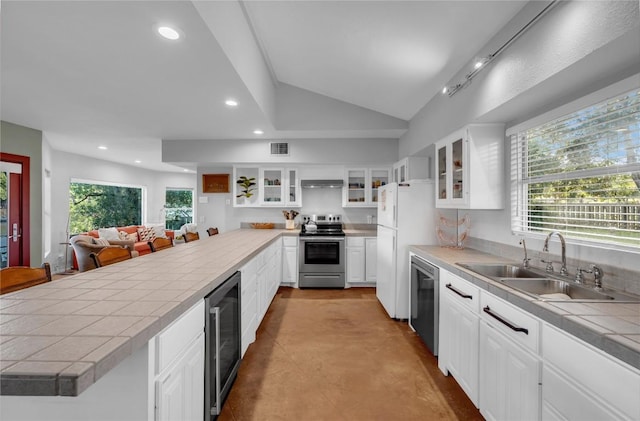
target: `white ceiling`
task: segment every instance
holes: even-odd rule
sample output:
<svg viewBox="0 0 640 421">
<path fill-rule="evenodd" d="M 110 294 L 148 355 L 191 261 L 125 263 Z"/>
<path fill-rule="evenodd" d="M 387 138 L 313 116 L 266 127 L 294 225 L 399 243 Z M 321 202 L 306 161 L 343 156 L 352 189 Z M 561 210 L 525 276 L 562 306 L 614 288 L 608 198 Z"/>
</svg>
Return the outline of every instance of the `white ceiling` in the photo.
<svg viewBox="0 0 640 421">
<path fill-rule="evenodd" d="M 169 171 L 182 170 L 161 161 L 161 139 L 253 139 L 253 128 L 287 137 L 264 113 L 191 1 L 2 1 L 1 19 L 1 119 L 41 130 L 55 149 L 133 165 L 134 159 L 142 160 L 141 167 Z M 242 4 L 276 84 L 280 82 L 408 121 L 461 68 L 470 62 L 481 47 L 523 7 L 524 1 L 249 1 Z M 154 26 L 164 22 L 179 27 L 184 37 L 175 43 L 155 35 Z M 223 101 L 231 96 L 241 103 L 237 110 L 226 107 Z M 318 129 L 316 134 L 306 133 L 308 137 L 331 137 L 330 130 Z M 106 152 L 96 149 L 101 143 L 109 147 Z"/>
</svg>

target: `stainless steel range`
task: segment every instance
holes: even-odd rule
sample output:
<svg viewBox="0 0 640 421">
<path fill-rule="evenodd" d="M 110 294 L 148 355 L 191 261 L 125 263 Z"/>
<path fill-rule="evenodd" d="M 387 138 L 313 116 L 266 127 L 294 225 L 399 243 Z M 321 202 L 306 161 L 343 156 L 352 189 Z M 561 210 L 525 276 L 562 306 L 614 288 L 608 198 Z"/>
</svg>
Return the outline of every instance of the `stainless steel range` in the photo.
<svg viewBox="0 0 640 421">
<path fill-rule="evenodd" d="M 299 288 L 345 288 L 345 234 L 343 230 L 341 215 L 302 215 L 303 223 L 300 234 L 300 243 Z"/>
</svg>

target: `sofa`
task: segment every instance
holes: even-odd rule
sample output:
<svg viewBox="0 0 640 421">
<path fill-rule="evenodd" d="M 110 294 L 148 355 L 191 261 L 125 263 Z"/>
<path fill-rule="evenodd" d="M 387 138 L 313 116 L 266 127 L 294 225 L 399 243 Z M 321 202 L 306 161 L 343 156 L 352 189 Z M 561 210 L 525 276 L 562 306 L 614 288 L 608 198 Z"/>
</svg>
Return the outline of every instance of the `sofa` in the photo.
<svg viewBox="0 0 640 421">
<path fill-rule="evenodd" d="M 106 229 L 98 229 L 77 235 L 71 238 L 71 242 L 74 252 L 74 268 L 84 271 L 96 268 L 89 256 L 91 252 L 97 252 L 106 246 L 105 244 L 96 244 L 96 239 L 104 238 L 107 239 L 109 245 L 129 248 L 132 252 L 132 256 L 150 254 L 152 251 L 149 245 L 150 237 L 141 238 L 141 235 L 147 235 L 150 228 L 155 228 L 155 234 L 159 231 L 163 232 L 166 237 L 173 240 L 175 235 L 174 231 L 160 228 L 156 225 L 151 226 L 135 225 L 121 227 L 114 227 Z M 105 241 L 97 241 L 103 243 Z"/>
</svg>

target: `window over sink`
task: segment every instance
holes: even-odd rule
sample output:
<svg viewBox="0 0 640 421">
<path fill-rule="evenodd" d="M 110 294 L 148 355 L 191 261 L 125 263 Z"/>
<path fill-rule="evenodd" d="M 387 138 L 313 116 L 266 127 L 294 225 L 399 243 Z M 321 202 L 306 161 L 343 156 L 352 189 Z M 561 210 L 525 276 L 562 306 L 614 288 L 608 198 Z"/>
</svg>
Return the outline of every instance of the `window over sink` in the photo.
<svg viewBox="0 0 640 421">
<path fill-rule="evenodd" d="M 512 230 L 516 233 L 543 234 L 558 230 L 567 238 L 589 243 L 614 245 L 620 248 L 640 249 L 640 88 L 626 88 L 623 94 L 611 94 L 611 89 L 597 92 L 562 108 L 562 115 L 556 110 L 507 131 L 511 139 L 511 210 Z"/>
</svg>

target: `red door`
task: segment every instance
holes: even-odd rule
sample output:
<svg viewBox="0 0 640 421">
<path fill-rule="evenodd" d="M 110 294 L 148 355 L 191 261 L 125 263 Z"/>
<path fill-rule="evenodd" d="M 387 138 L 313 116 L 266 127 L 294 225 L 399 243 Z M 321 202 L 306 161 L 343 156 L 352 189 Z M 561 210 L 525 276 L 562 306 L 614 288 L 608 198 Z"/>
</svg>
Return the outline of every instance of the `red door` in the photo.
<svg viewBox="0 0 640 421">
<path fill-rule="evenodd" d="M 29 243 L 29 157 L 0 153 L 0 267 L 30 265 Z"/>
</svg>

